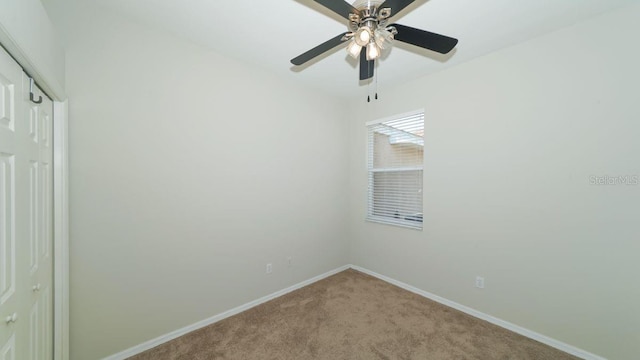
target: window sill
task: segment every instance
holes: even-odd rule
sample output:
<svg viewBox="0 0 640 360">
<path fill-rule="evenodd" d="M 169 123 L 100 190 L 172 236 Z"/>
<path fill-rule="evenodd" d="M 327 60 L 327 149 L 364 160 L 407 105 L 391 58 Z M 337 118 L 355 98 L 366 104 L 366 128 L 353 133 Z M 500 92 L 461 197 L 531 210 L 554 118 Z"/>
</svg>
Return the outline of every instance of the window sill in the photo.
<svg viewBox="0 0 640 360">
<path fill-rule="evenodd" d="M 371 222 L 380 224 L 389 225 L 416 230 L 423 230 L 423 221 L 416 221 L 391 218 L 375 216 L 367 216 L 365 220 L 368 222 Z"/>
</svg>

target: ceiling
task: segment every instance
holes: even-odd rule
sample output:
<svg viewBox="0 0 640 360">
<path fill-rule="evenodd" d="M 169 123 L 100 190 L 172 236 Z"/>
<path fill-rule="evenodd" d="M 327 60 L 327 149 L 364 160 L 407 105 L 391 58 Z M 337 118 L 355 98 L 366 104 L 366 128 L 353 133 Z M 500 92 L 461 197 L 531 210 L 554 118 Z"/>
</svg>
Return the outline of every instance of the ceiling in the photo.
<svg viewBox="0 0 640 360">
<path fill-rule="evenodd" d="M 91 0 L 98 6 L 103 7 L 155 29 L 168 32 L 241 61 L 256 65 L 297 82 L 341 96 L 366 94 L 366 83 L 358 80 L 357 62 L 351 59 L 341 46 L 298 69 L 290 64 L 290 59 L 347 30 L 346 21 L 312 0 L 239 0 L 225 1 L 203 0 Z M 461 40 L 455 50 L 446 56 L 397 42 L 390 54 L 379 63 L 377 70 L 379 87 L 392 86 L 408 80 L 426 75 L 575 23 L 604 12 L 632 3 L 637 0 L 533 0 L 525 1 L 503 0 L 417 0 L 391 21 L 453 37 Z M 65 16 L 82 16 L 80 3 L 88 0 L 41 0 L 52 14 L 52 7 L 65 6 Z"/>
</svg>

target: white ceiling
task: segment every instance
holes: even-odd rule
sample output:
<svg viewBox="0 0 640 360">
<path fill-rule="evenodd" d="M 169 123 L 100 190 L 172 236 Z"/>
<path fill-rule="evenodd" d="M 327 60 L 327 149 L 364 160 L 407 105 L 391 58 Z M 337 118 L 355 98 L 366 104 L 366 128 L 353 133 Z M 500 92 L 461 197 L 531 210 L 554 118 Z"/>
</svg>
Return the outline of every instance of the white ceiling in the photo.
<svg viewBox="0 0 640 360">
<path fill-rule="evenodd" d="M 340 96 L 365 93 L 365 85 L 358 80 L 357 62 L 349 58 L 341 47 L 298 69 L 289 63 L 290 59 L 347 30 L 345 20 L 311 0 L 133 0 L 91 0 L 98 5 L 112 10 L 135 21 L 162 31 L 166 31 L 239 60 L 260 66 L 279 75 Z M 378 87 L 389 86 L 414 78 L 420 77 L 575 23 L 596 15 L 638 0 L 417 0 L 391 21 L 457 38 L 459 43 L 455 50 L 446 56 L 397 42 L 391 52 L 378 66 Z M 73 7 L 76 0 L 42 0 L 48 8 L 62 4 Z M 82 16 L 81 10 L 66 8 L 66 16 Z"/>
</svg>

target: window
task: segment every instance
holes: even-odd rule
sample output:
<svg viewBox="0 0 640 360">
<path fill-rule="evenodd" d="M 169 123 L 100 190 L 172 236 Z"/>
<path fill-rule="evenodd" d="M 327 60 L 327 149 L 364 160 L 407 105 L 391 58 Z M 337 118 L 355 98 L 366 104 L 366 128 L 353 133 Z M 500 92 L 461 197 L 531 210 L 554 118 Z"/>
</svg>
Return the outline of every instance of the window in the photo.
<svg viewBox="0 0 640 360">
<path fill-rule="evenodd" d="M 368 133 L 368 205 L 367 220 L 377 222 L 418 229 L 422 229 L 423 217 L 423 193 L 424 123 L 424 112 L 420 111 L 397 116 L 392 118 L 367 123 Z"/>
</svg>

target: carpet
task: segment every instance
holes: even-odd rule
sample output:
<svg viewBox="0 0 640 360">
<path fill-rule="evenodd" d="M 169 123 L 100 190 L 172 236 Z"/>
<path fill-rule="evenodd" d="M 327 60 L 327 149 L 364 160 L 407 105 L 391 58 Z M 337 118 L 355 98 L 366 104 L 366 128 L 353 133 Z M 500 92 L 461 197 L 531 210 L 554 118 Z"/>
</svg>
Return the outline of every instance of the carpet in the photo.
<svg viewBox="0 0 640 360">
<path fill-rule="evenodd" d="M 212 359 L 247 360 L 324 359 L 328 360 L 347 359 L 418 359 L 451 360 L 455 359 L 500 360 L 512 359 L 523 360 L 574 360 L 578 358 L 410 292 L 360 272 L 349 269 L 246 311 L 178 338 L 130 358 L 132 360 L 207 360 Z"/>
</svg>

